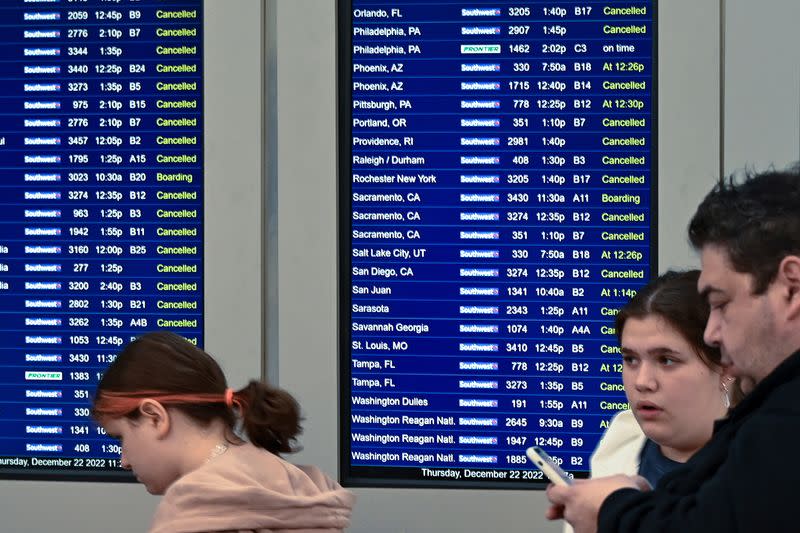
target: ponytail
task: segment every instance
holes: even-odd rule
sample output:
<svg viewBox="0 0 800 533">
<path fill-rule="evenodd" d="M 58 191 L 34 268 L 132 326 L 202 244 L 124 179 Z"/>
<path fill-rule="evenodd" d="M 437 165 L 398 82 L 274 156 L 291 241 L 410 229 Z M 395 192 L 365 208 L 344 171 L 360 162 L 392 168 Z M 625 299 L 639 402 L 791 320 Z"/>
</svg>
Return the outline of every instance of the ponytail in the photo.
<svg viewBox="0 0 800 533">
<path fill-rule="evenodd" d="M 239 408 L 243 428 L 249 439 L 253 444 L 275 454 L 296 452 L 295 439 L 302 432 L 301 423 L 300 407 L 296 400 L 287 392 L 260 381 L 251 380 L 247 386 L 233 394 L 232 403 Z"/>
<path fill-rule="evenodd" d="M 243 429 L 253 444 L 275 454 L 295 452 L 294 441 L 301 432 L 300 407 L 294 398 L 286 391 L 255 380 L 239 391 L 229 389 L 222 370 L 212 356 L 175 333 L 160 331 L 145 334 L 128 344 L 106 371 L 98 385 L 92 408 L 92 414 L 97 420 L 122 417 L 136 419 L 140 414 L 139 407 L 143 399 L 152 398 L 165 406 L 179 410 L 204 427 L 219 418 L 233 432 L 239 415 Z"/>
</svg>

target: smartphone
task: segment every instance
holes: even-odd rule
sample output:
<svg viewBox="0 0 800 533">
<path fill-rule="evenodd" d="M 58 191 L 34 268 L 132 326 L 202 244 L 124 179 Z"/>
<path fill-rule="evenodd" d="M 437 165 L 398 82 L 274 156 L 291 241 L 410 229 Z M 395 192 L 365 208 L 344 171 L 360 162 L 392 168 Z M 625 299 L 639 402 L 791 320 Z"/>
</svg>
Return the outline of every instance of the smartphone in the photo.
<svg viewBox="0 0 800 533">
<path fill-rule="evenodd" d="M 544 450 L 537 446 L 533 446 L 526 449 L 526 454 L 530 461 L 539 468 L 550 481 L 556 485 L 564 486 L 572 484 L 572 478 L 557 464 L 553 460 Z"/>
</svg>

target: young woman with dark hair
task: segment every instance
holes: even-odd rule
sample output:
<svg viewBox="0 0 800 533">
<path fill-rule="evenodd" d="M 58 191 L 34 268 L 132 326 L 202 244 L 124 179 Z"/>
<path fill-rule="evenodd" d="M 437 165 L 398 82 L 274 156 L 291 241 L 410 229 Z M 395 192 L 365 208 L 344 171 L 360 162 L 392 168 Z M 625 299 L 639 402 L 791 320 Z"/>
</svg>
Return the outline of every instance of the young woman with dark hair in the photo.
<svg viewBox="0 0 800 533">
<path fill-rule="evenodd" d="M 591 477 L 602 477 L 616 474 L 641 475 L 654 487 L 663 475 L 684 463 L 711 439 L 714 421 L 725 416 L 729 408 L 740 400 L 741 393 L 736 381 L 724 373 L 719 350 L 704 343 L 703 334 L 709 314 L 709 306 L 697 292 L 698 270 L 681 272 L 669 271 L 641 289 L 617 314 L 615 327 L 622 358 L 622 379 L 630 408 L 615 415 L 591 459 Z M 565 531 L 573 530 L 565 523 Z"/>
<path fill-rule="evenodd" d="M 723 371 L 719 349 L 704 344 L 703 335 L 710 308 L 696 290 L 700 270 L 681 272 L 669 271 L 644 287 L 617 313 L 615 327 L 622 357 L 622 379 L 631 409 L 615 416 L 592 459 L 593 477 L 620 473 L 639 474 L 655 486 L 662 475 L 685 462 L 710 440 L 715 420 L 723 418 L 731 406 L 738 402 L 742 394 L 735 380 Z"/>
<path fill-rule="evenodd" d="M 292 452 L 295 438 L 300 432 L 300 408 L 292 396 L 263 382 L 253 381 L 237 392 L 229 388 L 221 368 L 211 356 L 175 333 L 156 332 L 143 335 L 126 346 L 107 370 L 98 386 L 93 406 L 93 416 L 112 438 L 120 439 L 122 467 L 132 470 L 150 493 L 165 496 L 159 504 L 150 533 L 194 533 L 232 531 L 273 532 L 338 532 L 348 526 L 354 496 L 315 467 L 299 467 L 284 461 L 278 454 Z M 247 441 L 237 436 L 237 430 L 244 431 Z"/>
</svg>

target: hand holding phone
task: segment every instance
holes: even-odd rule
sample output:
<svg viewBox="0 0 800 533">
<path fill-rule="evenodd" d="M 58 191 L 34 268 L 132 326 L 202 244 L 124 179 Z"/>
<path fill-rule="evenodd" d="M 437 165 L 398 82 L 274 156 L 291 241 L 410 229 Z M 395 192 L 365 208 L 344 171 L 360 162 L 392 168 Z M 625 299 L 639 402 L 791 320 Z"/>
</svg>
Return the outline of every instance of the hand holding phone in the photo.
<svg viewBox="0 0 800 533">
<path fill-rule="evenodd" d="M 563 486 L 567 486 L 572 484 L 572 478 L 554 462 L 552 458 L 538 446 L 533 446 L 526 449 L 526 454 L 530 461 L 539 468 L 550 481 L 556 485 Z"/>
</svg>

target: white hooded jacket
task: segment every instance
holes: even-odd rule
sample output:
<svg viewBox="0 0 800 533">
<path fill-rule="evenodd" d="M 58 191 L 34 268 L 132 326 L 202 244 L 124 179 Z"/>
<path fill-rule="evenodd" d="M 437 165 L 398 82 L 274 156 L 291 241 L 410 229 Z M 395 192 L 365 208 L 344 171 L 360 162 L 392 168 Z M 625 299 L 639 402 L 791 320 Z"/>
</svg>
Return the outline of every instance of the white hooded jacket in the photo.
<svg viewBox="0 0 800 533">
<path fill-rule="evenodd" d="M 638 475 L 641 452 L 646 442 L 646 437 L 630 409 L 618 413 L 613 417 L 592 456 L 590 462 L 591 477 L 596 478 L 619 474 Z M 563 533 L 572 533 L 573 529 L 568 523 L 564 522 Z"/>
</svg>

